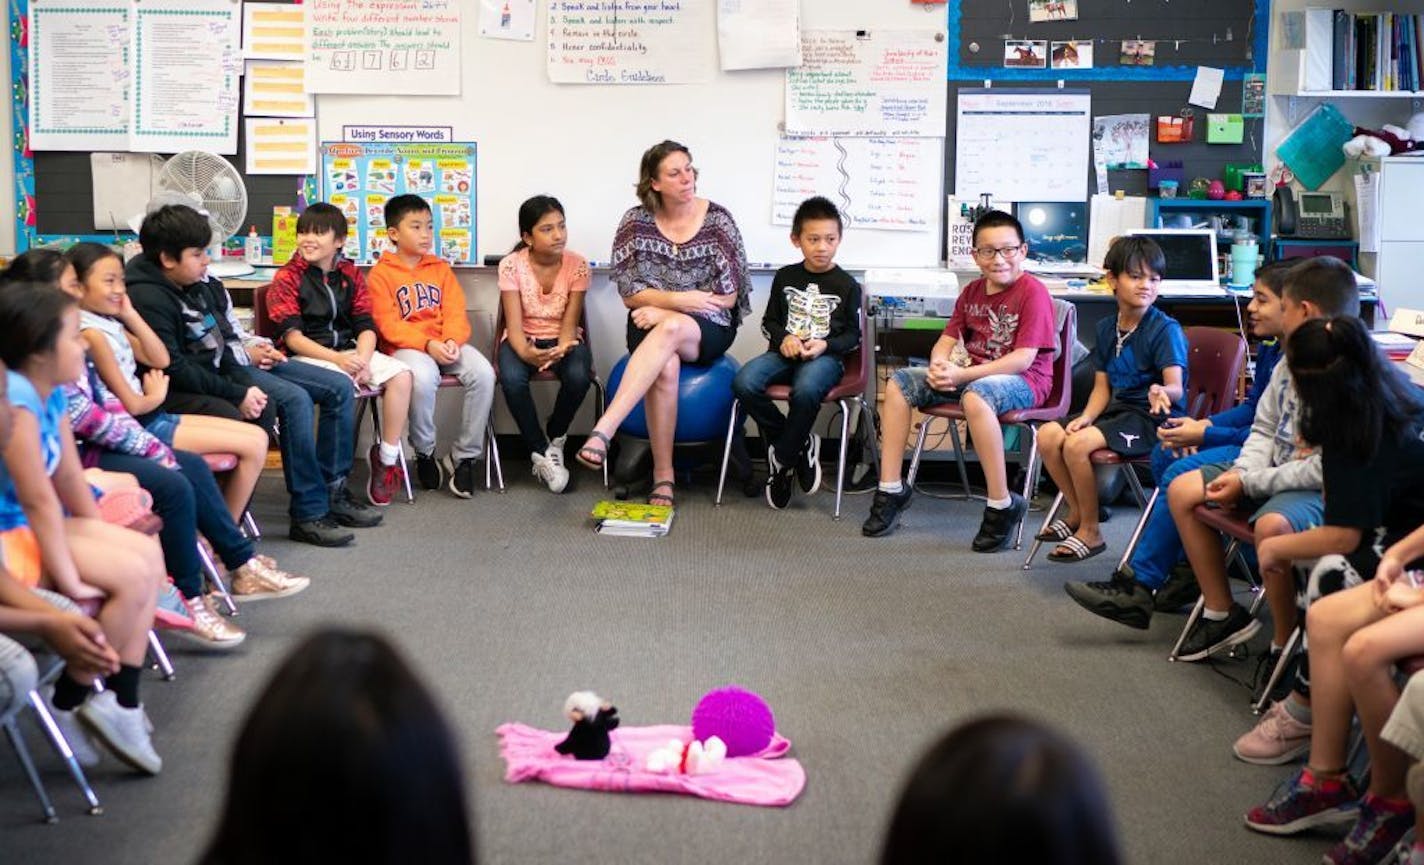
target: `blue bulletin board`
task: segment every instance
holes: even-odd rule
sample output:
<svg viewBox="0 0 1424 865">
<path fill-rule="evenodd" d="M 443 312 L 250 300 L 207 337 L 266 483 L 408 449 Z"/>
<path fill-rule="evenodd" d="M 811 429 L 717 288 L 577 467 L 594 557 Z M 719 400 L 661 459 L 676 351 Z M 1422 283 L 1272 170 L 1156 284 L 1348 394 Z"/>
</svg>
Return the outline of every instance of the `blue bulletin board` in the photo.
<svg viewBox="0 0 1424 865">
<path fill-rule="evenodd" d="M 320 181 L 322 198 L 345 211 L 349 227 L 345 254 L 358 264 L 373 264 L 385 250 L 394 249 L 387 235 L 383 210 L 386 202 L 395 195 L 409 193 L 419 195 L 429 201 L 434 223 L 435 244 L 432 252 L 455 265 L 475 265 L 477 253 L 477 145 L 473 143 L 414 144 L 327 142 L 320 146 Z"/>
</svg>

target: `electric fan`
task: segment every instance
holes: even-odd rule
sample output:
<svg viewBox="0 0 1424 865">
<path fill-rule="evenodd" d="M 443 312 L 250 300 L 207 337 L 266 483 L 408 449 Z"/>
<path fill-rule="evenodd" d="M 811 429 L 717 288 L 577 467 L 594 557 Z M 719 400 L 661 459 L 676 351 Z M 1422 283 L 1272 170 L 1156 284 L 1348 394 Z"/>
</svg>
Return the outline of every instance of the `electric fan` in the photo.
<svg viewBox="0 0 1424 865">
<path fill-rule="evenodd" d="M 166 160 L 159 174 L 158 183 L 159 189 L 180 193 L 197 200 L 213 229 L 213 244 L 221 244 L 240 229 L 247 214 L 248 196 L 242 177 L 231 163 L 219 155 L 203 151 L 184 151 Z M 219 278 L 242 276 L 253 272 L 255 268 L 241 260 L 230 261 L 214 259 L 208 270 Z"/>
</svg>

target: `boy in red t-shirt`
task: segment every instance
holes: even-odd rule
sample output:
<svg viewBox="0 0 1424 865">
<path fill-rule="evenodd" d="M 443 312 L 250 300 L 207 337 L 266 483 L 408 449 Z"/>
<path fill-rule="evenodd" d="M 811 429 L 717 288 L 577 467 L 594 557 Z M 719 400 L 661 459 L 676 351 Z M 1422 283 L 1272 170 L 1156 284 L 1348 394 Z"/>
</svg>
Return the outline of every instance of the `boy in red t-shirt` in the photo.
<svg viewBox="0 0 1424 865">
<path fill-rule="evenodd" d="M 1043 283 L 1022 270 L 1027 247 L 1020 222 L 1008 213 L 992 211 L 979 218 L 973 229 L 973 254 L 983 276 L 962 289 L 949 322 L 932 349 L 929 367 L 900 369 L 891 378 L 882 408 L 882 450 L 880 483 L 861 533 L 874 538 L 893 532 L 899 514 L 909 503 L 913 492 L 901 481 L 904 446 L 911 426 L 912 410 L 957 401 L 964 409 L 973 446 L 986 477 L 987 503 L 981 525 L 971 545 L 976 552 L 998 551 L 1027 512 L 1027 502 L 1008 490 L 1000 413 L 1042 405 L 1050 390 L 1052 354 L 1057 342 L 1053 303 Z M 961 343 L 969 363 L 962 366 L 951 359 L 952 351 Z"/>
</svg>

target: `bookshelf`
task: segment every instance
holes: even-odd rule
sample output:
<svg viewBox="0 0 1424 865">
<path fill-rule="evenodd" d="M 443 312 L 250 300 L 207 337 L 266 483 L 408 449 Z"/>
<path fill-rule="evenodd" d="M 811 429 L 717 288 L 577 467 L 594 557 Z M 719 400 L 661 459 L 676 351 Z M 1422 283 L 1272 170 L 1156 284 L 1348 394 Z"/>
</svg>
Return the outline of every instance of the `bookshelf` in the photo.
<svg viewBox="0 0 1424 865">
<path fill-rule="evenodd" d="M 1336 88 L 1336 58 L 1335 7 L 1301 9 L 1303 20 L 1301 47 L 1284 49 L 1279 52 L 1279 74 L 1272 87 L 1273 95 L 1340 99 L 1424 99 L 1424 91 L 1417 82 L 1409 89 L 1362 86 L 1350 89 Z M 1402 17 L 1424 14 L 1424 9 L 1397 8 L 1390 10 L 1342 10 L 1358 16 L 1380 15 L 1387 11 Z M 1387 53 L 1388 45 L 1372 45 L 1377 54 Z M 1407 7 L 1414 4 L 1405 3 L 1395 5 Z M 1416 31 L 1416 36 L 1424 35 Z"/>
</svg>

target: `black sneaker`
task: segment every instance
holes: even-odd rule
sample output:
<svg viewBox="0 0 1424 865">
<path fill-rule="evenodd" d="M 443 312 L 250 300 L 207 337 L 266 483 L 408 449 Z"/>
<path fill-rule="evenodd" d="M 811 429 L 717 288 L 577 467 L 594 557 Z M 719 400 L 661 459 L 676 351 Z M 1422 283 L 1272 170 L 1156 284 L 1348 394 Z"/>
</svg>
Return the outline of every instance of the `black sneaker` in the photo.
<svg viewBox="0 0 1424 865">
<path fill-rule="evenodd" d="M 460 460 L 452 466 L 450 480 L 448 486 L 450 492 L 460 498 L 468 499 L 472 497 L 477 487 L 477 470 L 478 460 L 474 458 L 465 458 Z"/>
<path fill-rule="evenodd" d="M 1195 603 L 1200 594 L 1200 589 L 1196 581 L 1195 576 L 1189 565 L 1180 564 L 1172 569 L 1166 582 L 1156 590 L 1153 599 L 1153 606 L 1156 612 L 1176 612 Z"/>
<path fill-rule="evenodd" d="M 330 516 L 324 516 L 315 520 L 292 522 L 289 533 L 291 539 L 297 541 L 323 547 L 341 547 L 350 544 L 355 538 L 354 534 L 344 529 Z"/>
<path fill-rule="evenodd" d="M 1151 591 L 1132 578 L 1130 573 L 1114 572 L 1112 580 L 1097 582 L 1070 581 L 1064 584 L 1065 592 L 1079 605 L 1098 616 L 1138 629 L 1144 630 L 1148 628 L 1153 610 L 1153 599 Z"/>
<path fill-rule="evenodd" d="M 873 498 L 869 516 L 862 526 L 862 535 L 869 537 L 880 537 L 893 533 L 900 512 L 908 506 L 912 497 L 912 489 L 906 484 L 900 493 L 891 493 L 877 489 Z"/>
<path fill-rule="evenodd" d="M 1249 641 L 1262 626 L 1239 604 L 1233 603 L 1226 619 L 1217 621 L 1200 617 L 1184 640 L 1178 655 L 1178 660 L 1189 661 L 1203 660 L 1215 652 Z"/>
<path fill-rule="evenodd" d="M 806 494 L 812 494 L 818 490 L 822 482 L 822 468 L 819 460 L 821 440 L 817 434 L 811 433 L 805 448 L 799 456 L 795 466 L 795 474 L 796 480 L 802 492 Z"/>
<path fill-rule="evenodd" d="M 383 519 L 383 514 L 375 508 L 355 498 L 347 487 L 343 484 L 340 489 L 331 495 L 329 517 L 339 525 L 354 528 L 368 528 L 380 525 Z"/>
<path fill-rule="evenodd" d="M 1274 703 L 1284 699 L 1295 687 L 1297 680 L 1296 672 L 1303 652 L 1297 651 L 1291 657 L 1281 675 L 1268 694 L 1264 691 L 1282 656 L 1282 649 L 1272 649 L 1258 656 L 1257 666 L 1253 676 L 1251 700 L 1252 705 L 1260 703 L 1265 696 L 1268 703 Z"/>
<path fill-rule="evenodd" d="M 425 490 L 437 490 L 443 487 L 446 481 L 445 471 L 442 463 L 431 454 L 422 454 L 417 452 L 415 456 L 417 478 Z"/>
<path fill-rule="evenodd" d="M 770 472 L 764 490 L 764 495 L 768 505 L 773 509 L 784 509 L 788 505 L 792 495 L 792 489 L 799 473 L 799 466 L 781 466 L 773 455 L 769 452 Z"/>
<path fill-rule="evenodd" d="M 1010 492 L 1010 504 L 1008 508 L 1000 509 L 986 506 L 979 529 L 971 544 L 972 548 L 975 552 L 993 552 L 1002 548 L 1027 512 L 1027 503 L 1021 495 Z"/>
</svg>

